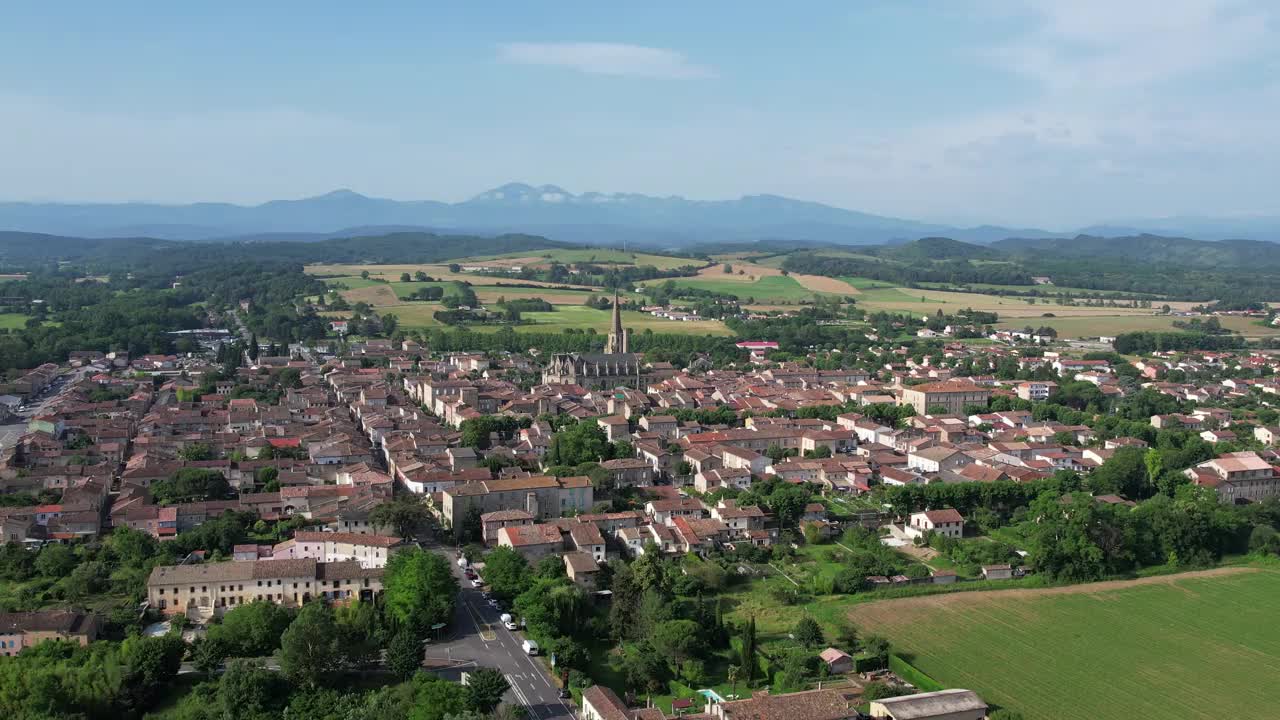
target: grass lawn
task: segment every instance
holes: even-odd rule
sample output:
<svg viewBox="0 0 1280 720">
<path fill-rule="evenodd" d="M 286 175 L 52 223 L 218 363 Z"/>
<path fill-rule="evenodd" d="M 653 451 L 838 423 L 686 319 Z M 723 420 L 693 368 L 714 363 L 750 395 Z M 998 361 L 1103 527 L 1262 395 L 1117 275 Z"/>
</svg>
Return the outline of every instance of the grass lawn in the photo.
<svg viewBox="0 0 1280 720">
<path fill-rule="evenodd" d="M 883 601 L 856 606 L 849 614 L 865 633 L 883 634 L 920 669 L 947 686 L 972 688 L 986 699 L 1035 719 L 1071 720 L 1077 719 L 1272 717 L 1280 692 L 1267 678 L 1280 676 L 1280 626 L 1274 622 L 1274 600 L 1280 592 L 1280 565 L 1266 565 L 1051 589 L 974 592 Z"/>
<path fill-rule="evenodd" d="M 25 323 L 31 316 L 19 313 L 0 313 L 0 329 L 21 329 L 26 327 Z"/>
</svg>

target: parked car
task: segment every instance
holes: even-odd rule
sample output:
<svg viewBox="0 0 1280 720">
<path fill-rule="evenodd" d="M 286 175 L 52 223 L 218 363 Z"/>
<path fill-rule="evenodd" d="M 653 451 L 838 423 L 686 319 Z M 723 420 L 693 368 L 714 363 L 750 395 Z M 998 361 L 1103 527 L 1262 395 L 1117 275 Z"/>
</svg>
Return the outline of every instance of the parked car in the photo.
<svg viewBox="0 0 1280 720">
<path fill-rule="evenodd" d="M 522 647 L 525 653 L 530 656 L 537 656 L 539 653 L 539 646 L 535 641 L 526 639 L 523 644 Z"/>
</svg>

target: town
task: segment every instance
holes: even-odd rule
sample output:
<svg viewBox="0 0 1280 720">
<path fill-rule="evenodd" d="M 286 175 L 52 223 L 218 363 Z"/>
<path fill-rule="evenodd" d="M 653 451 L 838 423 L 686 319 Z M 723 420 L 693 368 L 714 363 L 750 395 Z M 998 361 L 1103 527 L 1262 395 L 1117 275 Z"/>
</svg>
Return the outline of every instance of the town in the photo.
<svg viewBox="0 0 1280 720">
<path fill-rule="evenodd" d="M 0 276 L 0 720 L 1249 720 L 1280 715 L 1280 430 L 1280 138 L 1270 124 L 1280 108 L 1280 4 L 1261 0 L 635 3 L 231 3 L 6 3 L 0 18 Z"/>
<path fill-rule="evenodd" d="M 6 541 L 5 656 L 56 638 L 88 646 L 105 637 L 170 638 L 173 671 L 283 674 L 305 686 L 332 672 L 377 667 L 402 678 L 466 683 L 447 707 L 491 711 L 505 694 L 532 717 L 793 717 L 978 718 L 998 715 L 976 692 L 938 685 L 856 616 L 818 619 L 804 608 L 817 597 L 871 599 L 1003 585 L 1031 587 L 1109 578 L 1144 566 L 1208 566 L 1233 553 L 1280 551 L 1274 528 L 1280 506 L 1277 356 L 1255 351 L 1083 352 L 1028 337 L 990 344 L 872 345 L 851 364 L 819 350 L 774 362 L 778 342 L 741 341 L 734 362 L 681 367 L 634 352 L 615 297 L 610 331 L 601 353 L 436 352 L 416 340 L 354 339 L 336 354 L 319 345 L 246 344 L 231 332 L 207 331 L 191 353 L 143 356 L 86 350 L 13 376 L 0 400 L 10 409 L 0 467 L 0 529 Z M 1123 548 L 1091 532 L 1069 538 L 1101 549 L 1096 557 L 1061 547 L 1078 521 L 1141 532 Z M 342 641 L 324 651 L 293 649 L 290 636 L 327 629 Z M 275 636 L 233 637 L 230 630 L 261 616 L 278 627 Z M 1174 536 L 1188 518 L 1218 516 L 1199 537 Z M 279 665 L 253 664 L 275 651 Z M 1055 506 L 1062 522 L 1040 514 Z"/>
</svg>

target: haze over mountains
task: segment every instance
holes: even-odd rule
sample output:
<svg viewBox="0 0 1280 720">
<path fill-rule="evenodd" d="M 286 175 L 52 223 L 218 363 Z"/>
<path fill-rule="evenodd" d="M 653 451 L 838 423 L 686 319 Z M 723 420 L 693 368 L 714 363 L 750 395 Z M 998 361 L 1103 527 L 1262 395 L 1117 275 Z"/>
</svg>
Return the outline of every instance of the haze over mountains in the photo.
<svg viewBox="0 0 1280 720">
<path fill-rule="evenodd" d="M 773 195 L 750 195 L 734 200 L 704 201 L 626 193 L 571 193 L 555 185 L 532 186 L 513 182 L 458 203 L 371 198 L 346 189 L 300 200 L 275 200 L 251 207 L 220 202 L 179 205 L 146 204 L 0 203 L 0 229 L 89 237 L 149 237 L 174 240 L 304 241 L 425 229 L 490 233 L 534 233 L 562 241 L 676 247 L 697 242 L 773 240 L 791 240 L 862 245 L 901 242 L 925 236 L 944 236 L 969 242 L 990 243 L 1012 237 L 1033 239 L 1071 237 L 1076 235 L 1113 236 L 1148 233 L 1211 240 L 1234 238 L 1280 241 L 1280 216 L 1227 219 L 1185 217 L 1160 220 L 1134 220 L 1065 231 L 994 226 L 958 227 L 883 216 Z"/>
</svg>

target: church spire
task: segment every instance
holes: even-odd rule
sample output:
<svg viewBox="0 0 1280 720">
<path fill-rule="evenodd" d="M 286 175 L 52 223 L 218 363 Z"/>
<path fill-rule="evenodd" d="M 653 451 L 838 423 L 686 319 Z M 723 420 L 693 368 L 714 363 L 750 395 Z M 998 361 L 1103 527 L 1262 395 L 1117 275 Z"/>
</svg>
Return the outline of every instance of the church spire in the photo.
<svg viewBox="0 0 1280 720">
<path fill-rule="evenodd" d="M 612 318 L 611 329 L 607 339 L 605 351 L 610 354 L 617 353 L 625 353 L 629 351 L 627 339 L 622 324 L 619 295 L 616 287 L 613 298 Z"/>
</svg>

